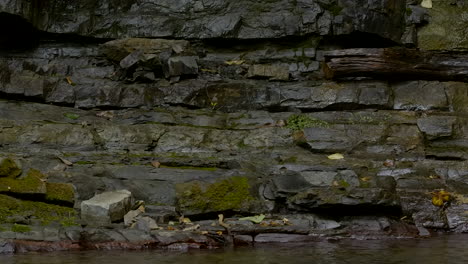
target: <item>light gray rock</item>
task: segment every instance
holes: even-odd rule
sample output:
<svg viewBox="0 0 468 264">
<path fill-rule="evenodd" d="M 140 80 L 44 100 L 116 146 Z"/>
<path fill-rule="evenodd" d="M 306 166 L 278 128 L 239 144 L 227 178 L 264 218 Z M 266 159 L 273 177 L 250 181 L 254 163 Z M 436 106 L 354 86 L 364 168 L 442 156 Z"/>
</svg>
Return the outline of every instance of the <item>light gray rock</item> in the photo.
<svg viewBox="0 0 468 264">
<path fill-rule="evenodd" d="M 132 198 L 132 193 L 126 190 L 120 190 L 118 191 L 105 192 L 97 195 L 92 198 L 81 203 L 81 218 L 83 222 L 90 226 L 98 226 L 111 224 L 113 222 L 119 221 L 123 220 L 124 216 L 130 209 L 133 203 Z"/>
<path fill-rule="evenodd" d="M 144 212 L 136 208 L 136 210 L 132 210 L 125 214 L 124 217 L 124 225 L 128 227 L 135 223 L 140 215 Z"/>
<path fill-rule="evenodd" d="M 429 116 L 431 117 L 422 118 L 417 120 L 418 128 L 423 132 L 427 139 L 432 140 L 442 137 L 448 137 L 452 136 L 456 119 L 455 117 L 445 116 Z"/>
<path fill-rule="evenodd" d="M 153 218 L 146 216 L 142 216 L 144 217 L 138 217 L 135 223 L 134 228 L 148 232 L 149 232 L 152 230 L 156 230 L 159 228 L 156 222 Z"/>
<path fill-rule="evenodd" d="M 169 58 L 167 63 L 168 67 L 166 75 L 166 77 L 177 76 L 190 75 L 194 75 L 198 74 L 198 66 L 197 61 L 198 57 L 194 56 L 176 56 L 178 57 L 173 57 Z"/>
<path fill-rule="evenodd" d="M 0 240 L 0 254 L 10 254 L 15 252 L 15 248 L 13 243 L 9 241 L 1 239 Z"/>
</svg>

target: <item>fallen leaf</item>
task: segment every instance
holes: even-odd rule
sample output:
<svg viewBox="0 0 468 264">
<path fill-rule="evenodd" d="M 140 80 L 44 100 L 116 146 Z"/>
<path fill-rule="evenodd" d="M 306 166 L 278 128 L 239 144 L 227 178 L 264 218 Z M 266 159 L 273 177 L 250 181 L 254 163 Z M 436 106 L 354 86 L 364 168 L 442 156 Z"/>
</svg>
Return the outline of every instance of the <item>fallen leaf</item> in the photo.
<svg viewBox="0 0 468 264">
<path fill-rule="evenodd" d="M 199 224 L 196 225 L 190 226 L 183 229 L 182 231 L 193 231 L 201 227 L 200 226 Z"/>
<path fill-rule="evenodd" d="M 344 156 L 343 155 L 339 153 L 337 153 L 327 156 L 328 159 L 333 160 L 337 160 L 344 159 Z"/>
<path fill-rule="evenodd" d="M 76 85 L 71 79 L 71 78 L 67 76 L 66 79 L 66 80 L 68 84 L 73 86 Z"/>
<path fill-rule="evenodd" d="M 179 223 L 187 224 L 191 223 L 191 220 L 189 218 L 181 216 L 179 219 Z"/>
<path fill-rule="evenodd" d="M 230 227 L 228 224 L 224 223 L 224 215 L 222 214 L 218 214 L 218 224 L 223 227 L 227 229 Z"/>
<path fill-rule="evenodd" d="M 218 231 L 216 232 L 218 235 L 222 235 L 224 233 L 222 231 Z"/>
<path fill-rule="evenodd" d="M 109 120 L 113 118 L 114 117 L 114 113 L 111 111 L 103 111 L 96 114 L 97 117 L 101 117 L 105 118 Z"/>
<path fill-rule="evenodd" d="M 153 167 L 158 168 L 160 167 L 161 163 L 157 161 L 152 161 L 151 164 Z"/>
<path fill-rule="evenodd" d="M 282 220 L 284 225 L 290 225 L 291 224 L 287 218 L 283 218 Z"/>
<path fill-rule="evenodd" d="M 388 159 L 384 161 L 383 165 L 387 167 L 393 167 L 394 165 L 394 160 Z"/>
<path fill-rule="evenodd" d="M 168 224 L 170 226 L 174 226 L 175 224 L 175 222 L 173 221 L 169 221 Z"/>
<path fill-rule="evenodd" d="M 80 116 L 80 115 L 72 113 L 64 113 L 64 116 L 70 119 L 75 120 L 79 118 Z"/>
<path fill-rule="evenodd" d="M 225 61 L 225 64 L 230 65 L 240 65 L 244 63 L 246 61 L 242 60 L 231 60 L 229 61 Z"/>
<path fill-rule="evenodd" d="M 440 207 L 444 205 L 445 202 L 449 202 L 452 198 L 452 196 L 449 192 L 442 190 L 439 191 L 430 193 L 433 195 L 431 200 L 433 205 Z"/>
<path fill-rule="evenodd" d="M 274 227 L 281 226 L 281 224 L 277 222 L 273 221 L 270 221 L 269 224 L 269 226 Z"/>
<path fill-rule="evenodd" d="M 361 177 L 360 180 L 364 182 L 366 182 L 370 180 L 370 177 Z"/>
<path fill-rule="evenodd" d="M 172 226 L 168 226 L 167 229 L 168 230 L 172 231 L 177 230 Z"/>
<path fill-rule="evenodd" d="M 205 235 L 209 233 L 208 231 L 200 231 L 200 234 Z"/>
<path fill-rule="evenodd" d="M 68 166 L 72 166 L 73 164 L 73 163 L 59 156 L 56 157 L 63 163 Z"/>
<path fill-rule="evenodd" d="M 206 69 L 202 68 L 201 70 L 202 72 L 217 73 L 217 71 L 212 69 Z"/>
<path fill-rule="evenodd" d="M 257 215 L 248 217 L 239 218 L 239 220 L 244 221 L 250 221 L 254 223 L 258 224 L 262 222 L 264 220 L 265 216 L 264 214 L 259 214 L 261 215 Z"/>
</svg>

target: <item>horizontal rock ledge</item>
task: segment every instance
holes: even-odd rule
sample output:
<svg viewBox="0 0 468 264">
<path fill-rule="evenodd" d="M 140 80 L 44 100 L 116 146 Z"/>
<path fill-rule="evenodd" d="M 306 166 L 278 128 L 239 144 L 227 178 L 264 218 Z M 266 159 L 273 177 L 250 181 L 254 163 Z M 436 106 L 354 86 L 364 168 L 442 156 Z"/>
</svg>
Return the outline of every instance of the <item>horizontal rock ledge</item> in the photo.
<svg viewBox="0 0 468 264">
<path fill-rule="evenodd" d="M 452 81 L 457 80 L 464 81 L 468 81 L 468 55 L 461 53 L 434 52 L 432 51 L 419 51 L 415 49 L 397 48 L 361 48 L 357 49 L 349 49 L 328 51 L 324 53 L 325 61 L 324 70 L 326 78 L 333 79 L 340 79 L 352 77 L 369 77 L 379 79 L 412 79 L 435 80 L 443 80 Z"/>
</svg>

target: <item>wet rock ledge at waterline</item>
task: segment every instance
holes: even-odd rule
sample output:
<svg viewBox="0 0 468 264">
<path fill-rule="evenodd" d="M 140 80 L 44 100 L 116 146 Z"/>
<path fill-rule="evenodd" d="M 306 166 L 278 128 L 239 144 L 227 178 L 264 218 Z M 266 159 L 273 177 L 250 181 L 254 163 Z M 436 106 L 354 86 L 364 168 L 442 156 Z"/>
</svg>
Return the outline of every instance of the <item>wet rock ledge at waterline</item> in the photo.
<svg viewBox="0 0 468 264">
<path fill-rule="evenodd" d="M 468 232 L 468 49 L 466 16 L 468 5 L 464 0 L 444 1 L 366 0 L 252 1 L 39 1 L 0 0 L 0 253 L 46 250 L 140 248 L 207 248 L 277 242 L 306 242 L 315 240 L 348 238 L 371 239 L 429 236 L 436 232 Z"/>
</svg>

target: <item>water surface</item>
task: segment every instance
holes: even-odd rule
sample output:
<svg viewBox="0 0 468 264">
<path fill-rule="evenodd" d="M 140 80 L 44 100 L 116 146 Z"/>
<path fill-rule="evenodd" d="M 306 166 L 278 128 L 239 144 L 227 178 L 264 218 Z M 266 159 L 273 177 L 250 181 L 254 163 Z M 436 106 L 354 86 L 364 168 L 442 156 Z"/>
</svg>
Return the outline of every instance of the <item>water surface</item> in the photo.
<svg viewBox="0 0 468 264">
<path fill-rule="evenodd" d="M 272 264 L 307 263 L 322 264 L 345 263 L 422 263 L 426 264 L 435 263 L 439 264 L 454 263 L 468 263 L 468 235 L 447 235 L 427 239 L 395 240 L 380 241 L 372 240 L 368 241 L 350 240 L 335 242 L 320 242 L 304 244 L 260 245 L 253 247 L 217 250 L 200 250 L 178 251 L 158 250 L 136 251 L 91 251 L 69 252 L 39 253 L 32 253 L 13 255 L 0 255 L 0 264 L 138 264 L 172 264 L 176 263 L 199 264 L 224 263 L 229 264 L 253 264 L 268 263 Z"/>
</svg>

